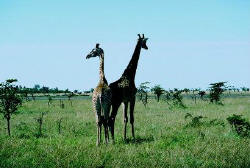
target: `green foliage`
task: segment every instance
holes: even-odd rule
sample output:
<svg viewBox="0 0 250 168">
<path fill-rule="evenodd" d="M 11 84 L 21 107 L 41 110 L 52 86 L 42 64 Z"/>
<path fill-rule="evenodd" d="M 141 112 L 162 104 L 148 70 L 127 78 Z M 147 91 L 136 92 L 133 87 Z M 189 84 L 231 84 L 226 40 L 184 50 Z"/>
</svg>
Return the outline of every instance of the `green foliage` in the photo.
<svg viewBox="0 0 250 168">
<path fill-rule="evenodd" d="M 192 114 L 188 113 L 186 113 L 185 118 L 185 120 L 189 118 L 191 119 L 189 123 L 188 122 L 187 127 L 191 126 L 192 127 L 207 126 L 205 127 L 216 126 L 220 126 L 225 127 L 225 123 L 222 120 L 218 119 L 206 120 L 204 120 L 208 117 L 204 117 L 201 115 L 193 116 Z"/>
<path fill-rule="evenodd" d="M 241 90 L 245 92 L 248 92 L 249 90 L 249 88 L 245 87 L 241 87 Z"/>
<path fill-rule="evenodd" d="M 190 91 L 190 89 L 186 88 L 185 88 L 182 90 L 186 93 L 189 93 Z"/>
<path fill-rule="evenodd" d="M 183 102 L 183 98 L 182 94 L 183 90 L 178 90 L 176 87 L 173 92 L 173 90 L 165 91 L 165 99 L 170 106 L 170 108 L 177 107 L 186 108 L 186 107 Z"/>
<path fill-rule="evenodd" d="M 201 99 L 204 100 L 204 97 L 206 93 L 205 91 L 199 91 L 198 93 Z"/>
<path fill-rule="evenodd" d="M 185 118 L 186 119 L 191 118 L 191 120 L 189 124 L 187 125 L 193 127 L 197 127 L 202 125 L 202 123 L 201 119 L 205 118 L 204 117 L 200 115 L 198 116 L 194 116 L 189 113 L 186 113 Z"/>
<path fill-rule="evenodd" d="M 18 93 L 18 87 L 13 84 L 13 83 L 17 81 L 16 79 L 9 79 L 2 83 L 0 85 L 0 113 L 2 113 L 7 121 L 8 136 L 9 135 L 10 137 L 10 123 L 11 115 L 17 113 L 17 110 L 20 105 L 21 107 L 22 101 L 21 97 Z"/>
<path fill-rule="evenodd" d="M 225 87 L 225 83 L 227 82 L 219 82 L 217 83 L 213 83 L 209 85 L 211 85 L 210 90 L 210 96 L 209 94 L 210 102 L 213 103 L 220 104 L 222 105 L 221 99 L 221 95 L 224 91 Z"/>
<path fill-rule="evenodd" d="M 231 126 L 235 130 L 237 134 L 243 137 L 248 136 L 250 136 L 250 123 L 244 118 L 242 118 L 242 115 L 238 115 L 234 114 L 233 115 L 227 118 L 227 120 Z"/>
<path fill-rule="evenodd" d="M 184 106 L 182 99 L 183 101 L 183 96 L 180 94 L 184 91 L 176 89 L 175 89 L 172 96 L 173 104 L 175 106 L 176 106 L 180 107 L 185 108 L 185 104 Z"/>
<path fill-rule="evenodd" d="M 148 102 L 148 96 L 149 88 L 151 87 L 147 86 L 151 83 L 149 82 L 145 82 L 141 83 L 138 89 L 138 94 L 140 95 L 140 99 L 144 105 L 146 108 L 146 106 Z"/>
<path fill-rule="evenodd" d="M 24 95 L 27 100 L 28 98 L 28 96 L 31 95 L 31 96 L 36 93 L 50 94 L 61 93 L 70 93 L 70 92 L 68 89 L 64 90 L 60 90 L 56 87 L 57 88 L 50 88 L 46 86 L 42 86 L 42 88 L 39 84 L 35 84 L 33 88 L 30 88 L 19 86 L 19 93 L 25 94 Z"/>
<path fill-rule="evenodd" d="M 34 135 L 32 135 L 33 133 L 31 129 L 29 127 L 27 123 L 20 121 L 22 122 L 17 123 L 16 127 L 17 137 L 23 139 L 28 139 L 32 137 Z"/>
<path fill-rule="evenodd" d="M 225 127 L 225 125 L 224 121 L 217 119 L 213 119 L 209 121 L 209 125 L 216 126 L 218 125 L 219 126 Z"/>
<path fill-rule="evenodd" d="M 152 89 L 151 87 L 151 91 L 157 96 L 157 100 L 159 103 L 160 96 L 164 93 L 164 89 L 159 85 L 154 86 Z"/>
</svg>

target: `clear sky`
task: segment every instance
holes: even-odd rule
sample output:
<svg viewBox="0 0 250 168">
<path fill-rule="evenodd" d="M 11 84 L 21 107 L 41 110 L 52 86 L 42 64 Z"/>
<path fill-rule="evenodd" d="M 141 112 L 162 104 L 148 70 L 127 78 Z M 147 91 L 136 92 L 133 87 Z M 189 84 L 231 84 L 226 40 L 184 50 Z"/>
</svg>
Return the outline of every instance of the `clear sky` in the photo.
<svg viewBox="0 0 250 168">
<path fill-rule="evenodd" d="M 153 85 L 158 84 L 165 88 L 207 88 L 210 82 L 227 81 L 232 85 L 250 87 L 250 0 L 211 0 L 207 1 L 199 0 L 164 0 L 160 1 L 154 0 L 128 0 L 124 1 L 112 0 L 70 0 L 66 1 L 60 0 L 0 0 L 0 81 L 10 78 L 17 78 L 21 85 L 32 87 L 36 84 L 54 87 L 84 90 L 97 86 L 99 61 L 97 58 L 86 60 L 85 57 L 88 52 L 95 47 L 95 43 L 99 42 L 105 53 L 105 74 L 109 83 L 118 79 L 126 67 L 132 55 L 137 39 L 137 33 L 143 33 L 149 38 L 148 43 L 149 50 L 142 50 L 136 76 L 136 85 L 149 80 Z"/>
</svg>

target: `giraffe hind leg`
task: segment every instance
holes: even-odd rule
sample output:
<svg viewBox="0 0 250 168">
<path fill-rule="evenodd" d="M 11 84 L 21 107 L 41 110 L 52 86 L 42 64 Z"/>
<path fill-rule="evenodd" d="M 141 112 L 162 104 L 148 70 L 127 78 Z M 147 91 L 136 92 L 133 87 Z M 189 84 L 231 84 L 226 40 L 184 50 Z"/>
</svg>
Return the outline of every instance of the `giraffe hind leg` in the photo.
<svg viewBox="0 0 250 168">
<path fill-rule="evenodd" d="M 109 140 L 108 137 L 108 127 L 106 119 L 103 124 L 104 126 L 105 142 L 107 144 Z"/>
<path fill-rule="evenodd" d="M 112 104 L 112 111 L 110 117 L 109 115 L 109 119 L 108 123 L 110 132 L 111 133 L 112 143 L 115 143 L 114 134 L 114 130 L 115 118 L 117 114 L 118 109 L 120 105 L 121 104 Z"/>
<path fill-rule="evenodd" d="M 105 135 L 105 143 L 107 144 L 109 140 L 108 124 L 108 123 L 110 111 L 110 107 L 111 107 L 110 103 L 105 103 L 107 104 L 103 104 L 103 107 L 102 105 L 104 112 L 104 118 L 103 122 L 105 133 L 104 131 Z"/>
</svg>

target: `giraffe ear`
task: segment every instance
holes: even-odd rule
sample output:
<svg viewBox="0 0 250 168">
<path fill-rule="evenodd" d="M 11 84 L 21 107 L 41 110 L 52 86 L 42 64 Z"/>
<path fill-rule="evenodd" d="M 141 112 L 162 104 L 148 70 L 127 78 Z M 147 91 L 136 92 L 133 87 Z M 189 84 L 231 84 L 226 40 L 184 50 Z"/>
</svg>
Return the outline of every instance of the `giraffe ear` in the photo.
<svg viewBox="0 0 250 168">
<path fill-rule="evenodd" d="M 144 40 L 146 41 L 150 38 L 146 38 Z"/>
</svg>

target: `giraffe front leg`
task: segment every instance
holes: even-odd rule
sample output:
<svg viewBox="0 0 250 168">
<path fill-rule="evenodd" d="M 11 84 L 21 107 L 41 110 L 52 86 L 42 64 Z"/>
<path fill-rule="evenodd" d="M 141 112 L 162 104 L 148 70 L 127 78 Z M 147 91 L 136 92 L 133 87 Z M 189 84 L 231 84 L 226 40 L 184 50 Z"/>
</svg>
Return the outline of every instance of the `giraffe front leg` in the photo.
<svg viewBox="0 0 250 168">
<path fill-rule="evenodd" d="M 126 132 L 128 119 L 127 114 L 128 103 L 126 102 L 123 103 L 123 108 L 124 122 L 124 140 L 126 140 Z"/>
<path fill-rule="evenodd" d="M 130 102 L 130 120 L 132 135 L 133 139 L 135 139 L 134 130 L 134 112 L 135 100 L 135 96 Z"/>
</svg>

